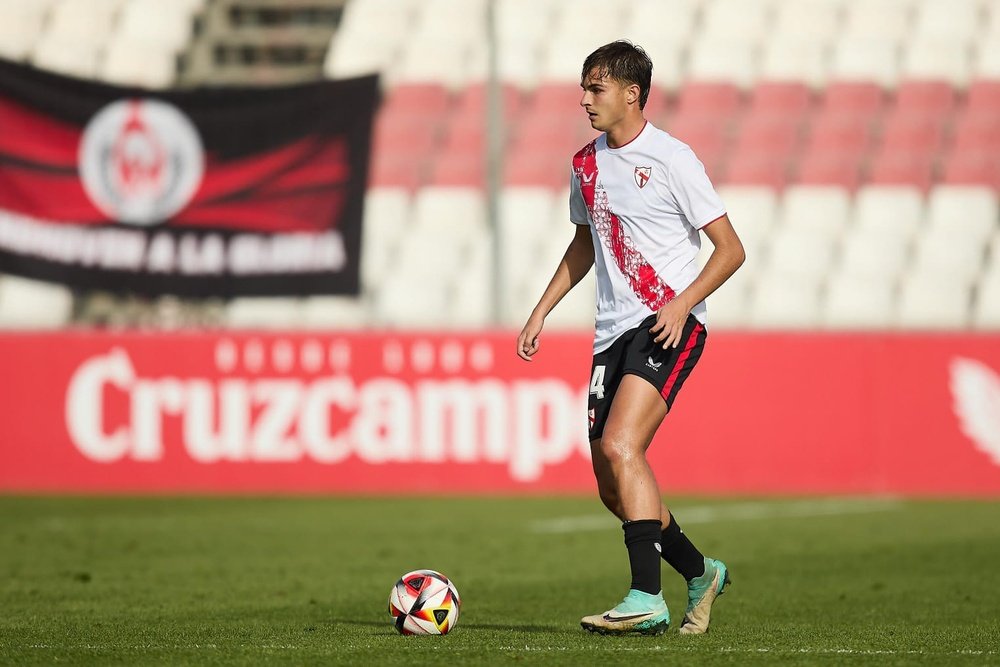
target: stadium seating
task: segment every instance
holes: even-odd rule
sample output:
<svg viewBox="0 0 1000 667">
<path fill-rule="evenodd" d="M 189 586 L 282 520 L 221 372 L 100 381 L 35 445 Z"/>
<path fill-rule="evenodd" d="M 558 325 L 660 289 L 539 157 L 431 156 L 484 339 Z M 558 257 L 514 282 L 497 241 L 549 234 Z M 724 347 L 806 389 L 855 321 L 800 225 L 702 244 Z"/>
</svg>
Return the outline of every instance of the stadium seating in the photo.
<svg viewBox="0 0 1000 667">
<path fill-rule="evenodd" d="M 503 155 L 499 229 L 504 323 L 516 327 L 545 286 L 573 231 L 565 218 L 570 155 L 595 135 L 579 108 L 581 61 L 596 44 L 624 35 L 649 48 L 655 64 L 647 117 L 692 146 L 717 184 L 748 252 L 747 264 L 713 299 L 713 326 L 854 329 L 963 327 L 1000 328 L 1000 3 L 995 0 L 583 0 L 498 0 L 496 20 L 503 105 Z M 276 320 L 303 327 L 430 326 L 475 327 L 489 325 L 493 258 L 484 198 L 486 126 L 486 3 L 482 0 L 347 0 L 322 69 L 331 78 L 380 72 L 385 96 L 377 117 L 363 234 L 360 299 L 238 300 L 229 305 L 226 320 L 232 326 L 264 326 Z M 175 85 L 207 0 L 0 0 L 0 55 L 68 75 L 157 89 Z M 563 326 L 587 326 L 592 308 L 590 284 L 574 291 L 552 316 Z M 420 299 L 411 298 L 414 278 L 427 282 Z M 698 261 L 705 261 L 712 247 L 706 242 Z"/>
<path fill-rule="evenodd" d="M 49 329 L 63 327 L 69 320 L 73 305 L 73 300 L 70 290 L 62 286 L 39 281 L 5 275 L 0 277 L 0 329 L 14 328 Z"/>
<path fill-rule="evenodd" d="M 825 328 L 837 330 L 872 330 L 885 329 L 891 326 L 893 313 L 895 282 L 881 278 L 874 279 L 853 274 L 849 274 L 830 281 L 820 317 L 820 325 Z"/>
</svg>

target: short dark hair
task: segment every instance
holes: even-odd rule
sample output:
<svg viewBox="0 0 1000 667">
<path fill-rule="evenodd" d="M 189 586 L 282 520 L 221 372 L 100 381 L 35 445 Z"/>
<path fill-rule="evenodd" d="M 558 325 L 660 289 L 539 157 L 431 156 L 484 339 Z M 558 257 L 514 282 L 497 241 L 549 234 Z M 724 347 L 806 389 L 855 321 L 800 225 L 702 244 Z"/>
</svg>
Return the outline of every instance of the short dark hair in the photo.
<svg viewBox="0 0 1000 667">
<path fill-rule="evenodd" d="M 640 87 L 639 108 L 643 109 L 648 98 L 651 84 L 652 62 L 645 50 L 627 40 L 618 40 L 599 47 L 584 60 L 581 76 L 581 83 L 592 70 L 597 70 L 596 75 L 602 78 L 606 76 L 625 84 L 635 84 Z"/>
</svg>

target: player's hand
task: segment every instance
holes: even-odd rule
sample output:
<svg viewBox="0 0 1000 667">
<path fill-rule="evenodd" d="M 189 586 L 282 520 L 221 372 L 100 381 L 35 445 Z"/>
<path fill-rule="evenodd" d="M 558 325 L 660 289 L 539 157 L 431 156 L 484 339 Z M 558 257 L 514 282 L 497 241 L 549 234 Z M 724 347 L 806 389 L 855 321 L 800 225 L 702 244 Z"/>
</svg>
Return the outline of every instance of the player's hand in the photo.
<svg viewBox="0 0 1000 667">
<path fill-rule="evenodd" d="M 539 351 L 539 342 L 538 338 L 544 322 L 533 317 L 527 321 L 518 337 L 517 344 L 517 352 L 518 356 L 527 361 L 532 361 L 531 357 Z"/>
<path fill-rule="evenodd" d="M 669 347 L 676 348 L 680 342 L 685 324 L 690 311 L 681 299 L 676 298 L 662 307 L 657 313 L 656 323 L 650 329 L 651 333 L 657 334 L 654 338 L 654 343 L 662 343 L 663 350 Z"/>
</svg>

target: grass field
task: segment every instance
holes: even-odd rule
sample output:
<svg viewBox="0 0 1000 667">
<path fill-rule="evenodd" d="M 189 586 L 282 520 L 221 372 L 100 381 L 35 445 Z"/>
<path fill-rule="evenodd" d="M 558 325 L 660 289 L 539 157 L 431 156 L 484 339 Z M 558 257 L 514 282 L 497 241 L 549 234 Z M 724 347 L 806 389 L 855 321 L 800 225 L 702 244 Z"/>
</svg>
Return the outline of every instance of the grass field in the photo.
<svg viewBox="0 0 1000 667">
<path fill-rule="evenodd" d="M 680 523 L 705 552 L 727 560 L 735 585 L 717 604 L 712 632 L 702 637 L 682 637 L 675 632 L 684 608 L 684 588 L 679 576 L 664 568 L 664 588 L 675 622 L 662 637 L 600 637 L 580 630 L 578 617 L 611 607 L 627 589 L 627 563 L 619 526 L 591 499 L 335 499 L 105 499 L 0 497 L 0 664 L 182 664 L 543 665 L 688 664 L 695 665 L 1000 664 L 1000 503 L 813 499 L 760 501 L 686 499 L 673 503 Z M 425 567 L 441 570 L 456 582 L 464 602 L 458 627 L 446 637 L 401 637 L 393 631 L 385 605 L 389 589 L 402 572 Z"/>
</svg>

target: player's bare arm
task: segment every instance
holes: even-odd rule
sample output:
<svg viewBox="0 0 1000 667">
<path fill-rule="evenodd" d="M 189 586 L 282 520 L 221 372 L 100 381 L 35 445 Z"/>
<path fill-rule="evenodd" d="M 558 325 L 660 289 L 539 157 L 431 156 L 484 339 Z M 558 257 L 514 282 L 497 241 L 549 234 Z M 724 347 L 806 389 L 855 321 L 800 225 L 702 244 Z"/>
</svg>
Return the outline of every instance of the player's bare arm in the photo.
<svg viewBox="0 0 1000 667">
<path fill-rule="evenodd" d="M 575 234 L 547 287 L 523 328 L 517 340 L 517 354 L 523 359 L 529 361 L 539 348 L 539 335 L 543 327 L 545 318 L 564 296 L 589 272 L 594 262 L 594 248 L 589 226 L 577 224 Z"/>
<path fill-rule="evenodd" d="M 705 266 L 693 283 L 658 311 L 656 323 L 650 330 L 657 334 L 653 342 L 662 342 L 663 348 L 677 347 L 688 315 L 694 307 L 722 285 L 745 261 L 745 249 L 726 214 L 702 228 L 714 245 L 714 249 Z"/>
</svg>

